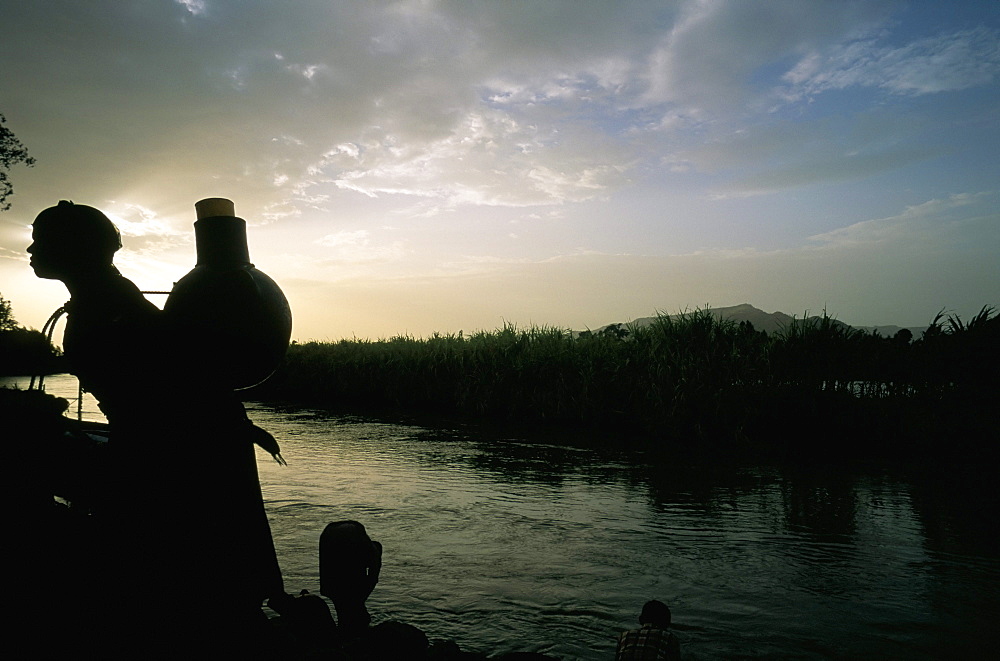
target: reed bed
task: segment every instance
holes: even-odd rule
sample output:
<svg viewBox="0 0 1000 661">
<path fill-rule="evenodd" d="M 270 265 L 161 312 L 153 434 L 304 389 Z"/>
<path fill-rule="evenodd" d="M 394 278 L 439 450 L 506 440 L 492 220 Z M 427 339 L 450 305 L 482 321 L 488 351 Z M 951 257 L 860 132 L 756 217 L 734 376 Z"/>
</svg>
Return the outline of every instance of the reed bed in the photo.
<svg viewBox="0 0 1000 661">
<path fill-rule="evenodd" d="M 528 425 L 551 424 L 632 429 L 661 437 L 695 437 L 734 444 L 758 441 L 776 433 L 775 428 L 800 423 L 805 434 L 846 433 L 860 425 L 889 435 L 910 409 L 996 394 L 995 378 L 980 367 L 995 356 L 1000 340 L 1000 323 L 991 307 L 968 322 L 939 315 L 924 336 L 913 341 L 902 333 L 890 339 L 852 329 L 827 316 L 807 321 L 798 321 L 771 335 L 754 330 L 750 324 L 721 320 L 705 309 L 673 317 L 661 314 L 650 326 L 615 325 L 598 332 L 577 333 L 554 327 L 519 328 L 511 324 L 491 332 L 436 334 L 426 338 L 399 336 L 386 339 L 293 344 L 279 373 L 250 396 L 343 410 L 385 410 L 470 417 Z"/>
</svg>

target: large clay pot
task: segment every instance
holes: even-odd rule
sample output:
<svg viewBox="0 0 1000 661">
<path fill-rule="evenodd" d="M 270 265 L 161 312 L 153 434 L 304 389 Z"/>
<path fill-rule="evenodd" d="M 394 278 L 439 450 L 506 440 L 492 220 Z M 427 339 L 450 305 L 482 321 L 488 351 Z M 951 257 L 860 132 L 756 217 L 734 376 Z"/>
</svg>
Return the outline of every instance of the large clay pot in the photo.
<svg viewBox="0 0 1000 661">
<path fill-rule="evenodd" d="M 233 389 L 248 388 L 265 380 L 273 373 L 285 354 L 291 333 L 291 313 L 286 298 L 276 283 L 250 263 L 245 220 L 236 217 L 233 202 L 222 198 L 209 198 L 196 203 L 197 220 L 194 224 L 196 237 L 197 262 L 195 268 L 175 283 L 163 309 L 180 338 L 188 338 L 192 355 L 205 362 L 197 368 L 211 370 Z"/>
</svg>

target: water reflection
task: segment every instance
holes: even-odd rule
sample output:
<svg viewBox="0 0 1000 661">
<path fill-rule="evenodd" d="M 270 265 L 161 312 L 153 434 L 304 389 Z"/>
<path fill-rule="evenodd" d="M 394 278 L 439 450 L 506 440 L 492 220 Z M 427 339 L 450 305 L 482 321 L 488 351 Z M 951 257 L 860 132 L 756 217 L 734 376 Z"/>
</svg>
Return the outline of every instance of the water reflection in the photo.
<svg viewBox="0 0 1000 661">
<path fill-rule="evenodd" d="M 781 481 L 779 488 L 781 492 L 785 523 L 788 528 L 806 535 L 816 543 L 842 544 L 856 532 L 856 520 L 858 487 L 856 478 L 814 470 L 796 470 Z"/>
<path fill-rule="evenodd" d="M 311 433 L 327 434 L 326 457 L 362 458 L 365 469 L 355 475 L 355 488 L 368 491 L 369 514 L 383 527 L 400 569 L 375 596 L 386 617 L 397 616 L 469 648 L 491 652 L 526 648 L 578 659 L 610 658 L 616 633 L 630 625 L 643 600 L 656 596 L 671 603 L 687 658 L 940 658 L 945 651 L 977 652 L 993 642 L 987 613 L 995 612 L 1000 575 L 997 548 L 977 525 L 990 514 L 964 514 L 945 484 L 925 493 L 920 476 L 880 470 L 676 464 L 629 452 L 476 437 L 467 430 L 431 430 L 338 418 L 311 420 Z"/>
<path fill-rule="evenodd" d="M 941 640 L 936 646 L 942 656 L 993 657 L 1000 642 L 1000 630 L 989 614 L 1000 613 L 1000 592 L 997 588 L 997 575 L 1000 570 L 1000 534 L 996 522 L 1000 501 L 991 470 L 979 466 L 951 465 L 920 472 L 913 476 L 911 498 L 925 555 L 922 563 L 914 568 L 926 576 L 926 597 L 928 611 L 937 617 L 929 623 L 943 632 L 955 627 L 969 628 L 969 633 L 962 638 Z"/>
</svg>

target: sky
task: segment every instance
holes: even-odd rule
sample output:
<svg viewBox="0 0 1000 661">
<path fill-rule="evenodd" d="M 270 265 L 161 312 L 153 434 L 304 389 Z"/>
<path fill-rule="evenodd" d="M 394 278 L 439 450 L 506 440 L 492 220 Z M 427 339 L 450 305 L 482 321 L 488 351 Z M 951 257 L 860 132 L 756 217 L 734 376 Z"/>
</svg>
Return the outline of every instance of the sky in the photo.
<svg viewBox="0 0 1000 661">
<path fill-rule="evenodd" d="M 799 316 L 822 312 L 854 325 L 924 326 L 941 310 L 965 318 L 1000 301 L 1000 9 L 996 1 L 706 0 L 508 0 L 297 1 L 244 0 L 0 0 L 0 112 L 37 164 L 12 168 L 12 208 L 0 214 L 0 292 L 23 325 L 39 328 L 68 295 L 61 282 L 34 278 L 25 253 L 34 216 L 64 198 L 103 209 L 119 226 L 125 243 L 115 262 L 141 289 L 165 290 L 194 266 L 194 202 L 207 197 L 229 197 L 248 224 L 251 260 L 281 285 L 292 307 L 295 339 L 380 338 L 540 325 L 580 330 L 667 312 L 742 304 Z"/>
</svg>

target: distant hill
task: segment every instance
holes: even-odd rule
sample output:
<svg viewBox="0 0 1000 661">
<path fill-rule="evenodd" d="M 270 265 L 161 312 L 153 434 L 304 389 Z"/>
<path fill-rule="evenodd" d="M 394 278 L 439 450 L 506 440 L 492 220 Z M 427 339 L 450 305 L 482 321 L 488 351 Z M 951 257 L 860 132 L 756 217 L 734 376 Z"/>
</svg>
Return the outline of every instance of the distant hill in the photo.
<svg viewBox="0 0 1000 661">
<path fill-rule="evenodd" d="M 758 309 L 748 303 L 734 306 L 715 308 L 707 308 L 718 318 L 738 322 L 749 321 L 757 331 L 765 331 L 770 334 L 796 321 L 794 317 L 780 311 L 771 313 Z M 867 332 L 877 331 L 882 337 L 891 337 L 904 328 L 894 325 L 883 326 L 853 326 L 853 328 Z M 635 318 L 631 323 L 640 327 L 649 325 L 655 321 L 656 317 Z M 919 338 L 927 326 L 906 328 L 912 333 L 914 338 Z M 672 318 L 679 318 L 679 314 L 667 315 Z M 817 314 L 806 319 L 819 319 Z M 839 324 L 850 326 L 838 320 L 833 321 Z M 608 326 L 597 329 L 598 333 Z"/>
</svg>

